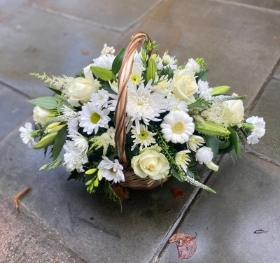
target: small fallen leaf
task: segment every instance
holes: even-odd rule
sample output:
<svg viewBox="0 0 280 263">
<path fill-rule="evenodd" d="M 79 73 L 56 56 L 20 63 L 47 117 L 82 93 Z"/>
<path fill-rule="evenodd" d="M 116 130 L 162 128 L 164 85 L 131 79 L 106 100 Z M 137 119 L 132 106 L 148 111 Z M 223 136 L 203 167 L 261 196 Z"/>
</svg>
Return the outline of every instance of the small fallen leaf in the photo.
<svg viewBox="0 0 280 263">
<path fill-rule="evenodd" d="M 122 201 L 128 198 L 129 198 L 129 191 L 128 189 L 123 187 L 119 184 L 112 184 L 111 187 L 117 196 L 119 197 L 120 201 Z"/>
<path fill-rule="evenodd" d="M 176 198 L 183 197 L 185 195 L 185 191 L 184 193 L 183 189 L 175 187 L 174 187 L 171 189 L 173 197 Z"/>
<path fill-rule="evenodd" d="M 184 233 L 176 233 L 178 234 L 174 234 L 169 240 L 169 244 L 170 243 L 176 242 L 178 253 L 178 258 L 181 259 L 187 259 L 191 257 L 195 254 L 197 246 L 196 245 L 195 237 L 192 236 Z"/>
<path fill-rule="evenodd" d="M 30 190 L 31 190 L 31 187 L 28 187 L 24 189 L 14 196 L 14 202 L 16 209 L 17 212 L 19 212 L 19 198 Z"/>
<path fill-rule="evenodd" d="M 89 53 L 89 51 L 85 49 L 81 49 L 81 53 L 84 55 L 88 55 Z"/>
<path fill-rule="evenodd" d="M 261 229 L 257 229 L 259 230 L 255 230 L 254 233 L 255 234 L 261 234 L 269 232 Z"/>
</svg>

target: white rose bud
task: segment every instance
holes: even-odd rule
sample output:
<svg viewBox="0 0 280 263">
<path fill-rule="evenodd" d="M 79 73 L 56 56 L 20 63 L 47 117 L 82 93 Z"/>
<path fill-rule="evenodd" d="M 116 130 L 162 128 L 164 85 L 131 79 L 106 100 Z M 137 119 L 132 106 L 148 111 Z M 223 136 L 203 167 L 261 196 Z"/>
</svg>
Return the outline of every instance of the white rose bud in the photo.
<svg viewBox="0 0 280 263">
<path fill-rule="evenodd" d="M 33 118 L 35 122 L 40 124 L 43 125 L 47 122 L 49 118 L 49 113 L 50 115 L 51 111 L 46 109 L 39 106 L 35 106 L 33 110 Z"/>
<path fill-rule="evenodd" d="M 242 100 L 230 100 L 222 102 L 222 118 L 228 121 L 231 127 L 232 126 L 233 126 L 241 123 L 244 117 L 244 108 Z"/>
</svg>

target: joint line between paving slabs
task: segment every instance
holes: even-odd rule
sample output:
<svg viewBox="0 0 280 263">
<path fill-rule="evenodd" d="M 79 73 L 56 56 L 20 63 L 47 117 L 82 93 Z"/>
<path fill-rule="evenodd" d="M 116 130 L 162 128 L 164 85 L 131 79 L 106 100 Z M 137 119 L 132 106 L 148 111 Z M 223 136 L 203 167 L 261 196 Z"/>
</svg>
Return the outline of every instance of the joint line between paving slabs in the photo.
<svg viewBox="0 0 280 263">
<path fill-rule="evenodd" d="M 0 79 L 0 84 L 1 84 L 7 88 L 12 90 L 17 93 L 29 99 L 31 99 L 31 97 L 27 94 L 17 89 L 11 85 L 1 80 Z"/>
<path fill-rule="evenodd" d="M 160 244 L 149 263 L 154 263 L 158 262 L 158 261 L 161 256 L 161 255 L 168 243 L 170 238 L 179 226 L 187 213 L 191 207 L 191 206 L 195 201 L 196 198 L 202 189 L 197 187 L 196 187 L 181 210 L 179 214 L 172 227 L 168 230 L 163 238 L 162 242 Z M 211 175 L 212 175 L 213 171 L 208 171 L 204 173 L 204 174 L 201 181 L 200 182 L 204 184 L 207 182 Z M 224 156 L 218 156 L 215 161 L 218 165 Z"/>
<path fill-rule="evenodd" d="M 277 162 L 279 161 L 273 159 L 273 158 L 267 156 L 252 149 L 248 148 L 246 148 L 246 152 L 262 159 L 263 160 L 264 160 L 275 165 L 280 166 L 280 162 Z"/>
<path fill-rule="evenodd" d="M 271 9 L 262 7 L 259 7 L 247 4 L 235 2 L 233 1 L 217 0 L 207 0 L 211 2 L 216 2 L 225 4 L 239 6 L 239 7 L 243 7 L 256 10 L 267 13 L 272 13 L 280 15 L 280 11 L 278 10 Z"/>
</svg>

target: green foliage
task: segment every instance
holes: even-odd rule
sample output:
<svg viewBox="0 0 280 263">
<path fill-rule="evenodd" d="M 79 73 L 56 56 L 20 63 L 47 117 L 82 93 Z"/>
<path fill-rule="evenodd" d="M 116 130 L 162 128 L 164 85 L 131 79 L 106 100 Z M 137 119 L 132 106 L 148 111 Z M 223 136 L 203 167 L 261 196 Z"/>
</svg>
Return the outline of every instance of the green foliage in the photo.
<svg viewBox="0 0 280 263">
<path fill-rule="evenodd" d="M 196 74 L 197 78 L 197 80 L 199 80 L 206 81 L 207 79 L 209 70 L 204 70 L 206 71 L 200 71 L 200 72 Z"/>
<path fill-rule="evenodd" d="M 31 103 L 44 108 L 47 109 L 55 109 L 57 106 L 59 99 L 56 97 L 48 96 L 44 96 L 46 97 L 41 97 L 30 100 L 28 101 Z"/>
<path fill-rule="evenodd" d="M 63 94 L 61 93 L 63 92 L 55 88 L 49 87 L 48 86 L 49 89 L 55 93 L 55 94 L 59 95 Z"/>
<path fill-rule="evenodd" d="M 64 126 L 63 128 L 59 130 L 55 139 L 53 148 L 52 157 L 53 160 L 56 160 L 58 157 L 65 142 L 65 141 L 67 134 L 67 126 Z"/>
<path fill-rule="evenodd" d="M 104 185 L 104 192 L 107 197 L 115 202 L 119 205 L 121 212 L 122 210 L 122 203 L 120 199 L 116 194 L 112 188 L 109 181 L 105 180 Z"/>
<path fill-rule="evenodd" d="M 90 68 L 94 75 L 98 78 L 104 81 L 110 81 L 114 79 L 115 77 L 115 76 L 112 71 L 108 70 L 108 69 L 96 66 L 91 66 Z"/>
<path fill-rule="evenodd" d="M 241 151 L 241 150 L 239 142 L 239 137 L 237 132 L 232 128 L 228 128 L 231 133 L 230 132 L 230 136 L 229 136 L 232 143 L 234 147 L 235 151 L 238 157 L 239 155 L 240 157 Z"/>
<path fill-rule="evenodd" d="M 156 72 L 157 70 L 157 66 L 153 58 L 151 57 L 150 57 L 148 62 L 148 66 L 146 71 L 145 78 L 146 82 L 147 82 L 152 79 L 154 82 Z"/>
<path fill-rule="evenodd" d="M 95 193 L 95 187 L 96 189 L 99 185 L 99 180 L 97 174 L 97 172 L 93 173 L 95 174 L 92 178 L 85 183 L 85 184 L 87 187 L 87 192 L 91 194 Z"/>
<path fill-rule="evenodd" d="M 112 70 L 113 74 L 115 74 L 116 75 L 119 71 L 121 67 L 123 59 L 125 52 L 125 48 L 121 49 L 117 56 L 115 58 L 112 64 Z"/>
<path fill-rule="evenodd" d="M 62 163 L 63 159 L 62 155 L 61 157 L 59 157 L 51 162 L 51 163 L 43 165 L 40 169 L 40 170 L 44 170 L 46 169 L 48 170 L 53 169 L 60 165 Z"/>
<path fill-rule="evenodd" d="M 220 140 L 215 136 L 211 136 L 205 135 L 203 136 L 207 147 L 210 147 L 212 149 L 214 156 L 218 156 L 217 155 L 219 151 L 220 145 Z"/>
</svg>

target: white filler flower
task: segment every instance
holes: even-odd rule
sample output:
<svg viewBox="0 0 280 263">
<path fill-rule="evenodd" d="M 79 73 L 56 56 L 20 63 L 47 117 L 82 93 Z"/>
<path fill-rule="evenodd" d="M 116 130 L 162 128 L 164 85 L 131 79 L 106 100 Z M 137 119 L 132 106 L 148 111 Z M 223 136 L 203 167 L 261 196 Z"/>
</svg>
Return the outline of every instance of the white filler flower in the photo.
<svg viewBox="0 0 280 263">
<path fill-rule="evenodd" d="M 76 131 L 71 135 L 68 135 L 68 137 L 69 137 L 73 140 L 74 144 L 74 146 L 78 148 L 81 153 L 87 153 L 88 147 L 88 140 L 86 138 Z"/>
<path fill-rule="evenodd" d="M 214 170 L 214 171 L 218 171 L 218 166 L 212 162 L 213 157 L 213 153 L 211 148 L 204 146 L 197 150 L 196 155 L 195 154 L 196 159 L 200 164 L 204 163 L 208 168 Z"/>
<path fill-rule="evenodd" d="M 249 123 L 253 125 L 254 127 L 251 133 L 247 138 L 248 145 L 249 144 L 255 144 L 259 142 L 259 138 L 261 138 L 265 133 L 265 123 L 263 119 L 264 118 L 256 117 L 258 116 L 253 116 L 246 119 L 246 123 Z"/>
<path fill-rule="evenodd" d="M 84 128 L 83 131 L 88 133 L 86 134 L 92 134 L 94 130 L 95 135 L 98 131 L 99 127 L 109 128 L 108 127 L 108 123 L 111 119 L 106 115 L 108 115 L 110 111 L 106 109 L 102 110 L 99 108 L 93 103 L 87 103 L 82 107 L 82 111 L 80 113 L 79 122 L 80 120 L 79 126 Z"/>
<path fill-rule="evenodd" d="M 172 111 L 164 117 L 163 121 L 161 125 L 163 135 L 166 141 L 170 141 L 174 143 L 179 143 L 183 144 L 189 140 L 190 135 L 192 135 L 195 127 L 193 122 L 193 118 L 183 111 Z"/>
<path fill-rule="evenodd" d="M 32 125 L 32 124 L 28 122 L 26 124 L 25 122 L 24 128 L 22 125 L 19 130 L 20 132 L 20 136 L 23 142 L 23 143 L 27 144 L 29 148 L 33 148 L 34 144 L 35 146 L 35 141 L 33 137 L 31 135 L 32 130 L 33 132 Z"/>
<path fill-rule="evenodd" d="M 123 167 L 116 158 L 114 161 L 114 163 L 105 156 L 102 156 L 103 160 L 99 163 L 98 168 L 101 172 L 102 176 L 103 177 L 109 181 L 112 181 L 112 179 L 114 183 L 117 183 L 121 181 L 125 181 L 124 175 L 123 172 Z"/>
</svg>

